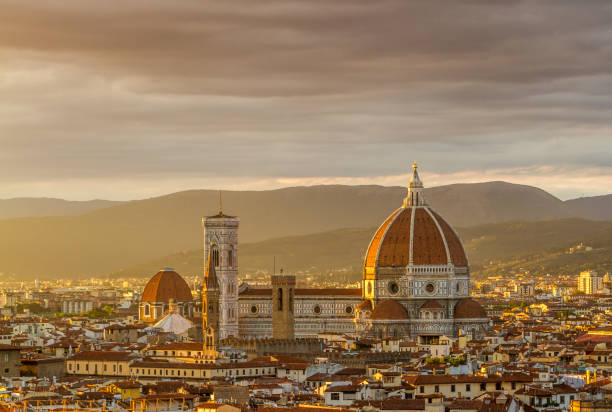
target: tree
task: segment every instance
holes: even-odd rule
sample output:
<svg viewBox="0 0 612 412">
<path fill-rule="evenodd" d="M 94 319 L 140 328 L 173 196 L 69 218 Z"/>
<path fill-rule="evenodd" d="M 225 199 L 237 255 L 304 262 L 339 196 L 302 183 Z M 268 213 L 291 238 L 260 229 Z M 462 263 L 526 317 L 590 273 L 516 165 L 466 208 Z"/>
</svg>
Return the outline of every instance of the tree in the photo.
<svg viewBox="0 0 612 412">
<path fill-rule="evenodd" d="M 27 309 L 31 313 L 36 314 L 40 314 L 45 312 L 45 310 L 39 303 L 35 302 L 31 303 L 21 303 L 17 305 L 17 311 L 19 312 L 23 312 Z"/>
</svg>

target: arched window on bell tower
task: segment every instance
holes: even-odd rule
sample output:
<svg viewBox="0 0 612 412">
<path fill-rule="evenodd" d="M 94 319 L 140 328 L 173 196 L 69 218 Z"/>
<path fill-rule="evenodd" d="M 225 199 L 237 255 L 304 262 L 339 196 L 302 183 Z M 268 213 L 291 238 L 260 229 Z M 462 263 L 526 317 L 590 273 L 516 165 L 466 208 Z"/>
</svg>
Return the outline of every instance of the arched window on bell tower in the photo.
<svg viewBox="0 0 612 412">
<path fill-rule="evenodd" d="M 233 268 L 234 266 L 234 259 L 233 246 L 230 246 L 230 248 L 228 251 L 228 266 L 229 268 Z"/>
<path fill-rule="evenodd" d="M 217 245 L 212 245 L 212 259 L 215 267 L 218 267 L 219 265 L 219 251 Z"/>
</svg>

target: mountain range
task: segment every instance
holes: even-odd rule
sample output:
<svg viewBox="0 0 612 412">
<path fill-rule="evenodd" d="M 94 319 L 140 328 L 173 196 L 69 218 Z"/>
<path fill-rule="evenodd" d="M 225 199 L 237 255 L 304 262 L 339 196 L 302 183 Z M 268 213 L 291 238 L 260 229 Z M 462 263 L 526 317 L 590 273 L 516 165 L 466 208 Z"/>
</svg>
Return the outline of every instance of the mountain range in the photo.
<svg viewBox="0 0 612 412">
<path fill-rule="evenodd" d="M 9 199 L 0 199 L 0 219 L 26 217 L 57 216 L 61 216 L 80 215 L 92 211 L 120 204 L 124 202 L 94 199 L 87 201 L 71 201 L 54 198 L 13 198 Z"/>
<path fill-rule="evenodd" d="M 612 271 L 612 221 L 599 222 L 575 218 L 549 220 L 495 223 L 457 229 L 469 257 L 472 274 L 476 277 L 505 273 L 517 273 L 527 271 L 558 274 L 576 274 L 581 270 L 592 269 L 604 272 Z M 360 275 L 365 251 L 376 227 L 357 229 L 342 229 L 316 234 L 277 238 L 259 242 L 242 244 L 239 251 L 241 272 L 253 273 L 259 270 L 272 271 L 274 265 L 291 273 L 308 272 L 312 274 L 323 275 L 332 272 L 337 274 L 347 272 L 351 275 L 348 280 L 355 281 Z M 136 265 L 112 274 L 117 277 L 150 276 L 163 266 L 169 266 L 184 274 L 202 274 L 203 258 L 202 248 L 173 254 Z M 583 243 L 585 250 L 570 254 L 569 249 Z"/>
<path fill-rule="evenodd" d="M 52 207 L 45 212 L 40 199 L 33 199 L 31 203 L 38 203 L 35 216 L 0 219 L 0 272 L 11 277 L 70 277 L 116 273 L 139 264 L 173 254 L 188 253 L 201 247 L 202 239 L 201 217 L 216 213 L 218 209 L 218 192 L 209 190 L 192 190 L 148 199 L 106 204 L 96 201 L 88 206 L 97 210 L 63 213 Z M 251 244 L 272 249 L 283 244 L 289 249 L 288 237 L 303 236 L 328 233 L 352 227 L 369 234 L 391 211 L 400 206 L 407 189 L 399 187 L 330 185 L 326 186 L 296 187 L 265 191 L 223 191 L 224 213 L 238 215 L 241 220 L 240 233 L 241 253 L 247 251 Z M 538 188 L 501 182 L 447 185 L 426 189 L 425 196 L 428 202 L 455 227 L 464 228 L 511 221 L 533 221 L 571 217 L 606 220 L 612 218 L 612 195 L 563 201 Z M 0 201 L 0 216 L 8 216 L 7 203 Z M 354 240 L 362 245 L 349 253 L 360 256 L 367 245 Z M 285 239 L 268 245 L 264 241 L 277 238 Z M 300 254 L 305 250 L 297 248 L 291 253 Z"/>
</svg>

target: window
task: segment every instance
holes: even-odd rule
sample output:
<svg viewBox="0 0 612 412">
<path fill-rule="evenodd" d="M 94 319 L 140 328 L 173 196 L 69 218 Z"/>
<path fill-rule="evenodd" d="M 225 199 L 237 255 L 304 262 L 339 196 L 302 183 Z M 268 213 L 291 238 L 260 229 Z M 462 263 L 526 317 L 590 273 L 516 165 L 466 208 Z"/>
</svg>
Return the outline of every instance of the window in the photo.
<svg viewBox="0 0 612 412">
<path fill-rule="evenodd" d="M 278 288 L 278 296 L 277 309 L 278 311 L 282 311 L 283 309 L 283 292 L 282 288 Z"/>
<path fill-rule="evenodd" d="M 233 268 L 234 265 L 233 260 L 233 249 L 230 249 L 228 252 L 228 266 L 231 268 Z"/>
<path fill-rule="evenodd" d="M 144 316 L 148 317 L 149 315 L 150 317 L 150 306 L 147 304 L 145 304 L 144 307 Z"/>
<path fill-rule="evenodd" d="M 336 392 L 331 393 L 331 397 L 330 395 L 331 400 L 340 400 L 340 394 Z"/>
<path fill-rule="evenodd" d="M 497 382 L 496 385 L 496 390 L 500 390 L 502 389 L 502 385 L 501 382 Z"/>
<path fill-rule="evenodd" d="M 482 391 L 486 391 L 486 383 L 481 383 L 480 386 L 480 390 Z"/>
<path fill-rule="evenodd" d="M 514 390 L 516 389 L 516 382 L 512 382 L 511 385 L 511 389 Z"/>
<path fill-rule="evenodd" d="M 437 385 L 434 386 L 434 391 L 435 393 L 439 393 L 439 386 Z"/>
<path fill-rule="evenodd" d="M 563 404 L 565 403 L 565 397 L 566 396 L 562 395 L 560 397 L 560 403 Z"/>
<path fill-rule="evenodd" d="M 471 386 L 470 384 L 466 384 L 466 392 L 470 392 L 471 390 Z"/>
<path fill-rule="evenodd" d="M 453 383 L 451 386 L 451 392 L 455 392 L 455 386 Z"/>
<path fill-rule="evenodd" d="M 214 266 L 217 267 L 219 266 L 219 251 L 217 247 L 217 245 L 213 245 L 212 248 L 212 258 Z"/>
</svg>

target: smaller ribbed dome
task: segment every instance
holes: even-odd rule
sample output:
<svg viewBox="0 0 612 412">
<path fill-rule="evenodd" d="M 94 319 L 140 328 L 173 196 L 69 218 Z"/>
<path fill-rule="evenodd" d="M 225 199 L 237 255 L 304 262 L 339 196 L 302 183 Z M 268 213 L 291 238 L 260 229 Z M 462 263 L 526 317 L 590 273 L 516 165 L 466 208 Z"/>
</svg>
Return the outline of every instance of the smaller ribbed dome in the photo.
<svg viewBox="0 0 612 412">
<path fill-rule="evenodd" d="M 421 306 L 421 309 L 441 309 L 442 307 L 437 301 L 433 300 L 428 300 L 425 304 Z"/>
<path fill-rule="evenodd" d="M 479 303 L 475 301 L 470 298 L 464 298 L 459 301 L 455 306 L 454 311 L 454 319 L 459 319 L 488 318 L 487 314 L 483 307 Z"/>
<path fill-rule="evenodd" d="M 172 298 L 177 302 L 191 302 L 193 299 L 190 288 L 186 282 L 180 275 L 170 268 L 164 268 L 150 279 L 143 291 L 141 301 L 150 303 L 161 302 L 169 303 Z"/>
<path fill-rule="evenodd" d="M 403 305 L 394 300 L 388 299 L 378 303 L 375 307 L 370 318 L 372 320 L 408 320 L 409 316 L 406 310 Z"/>
</svg>

